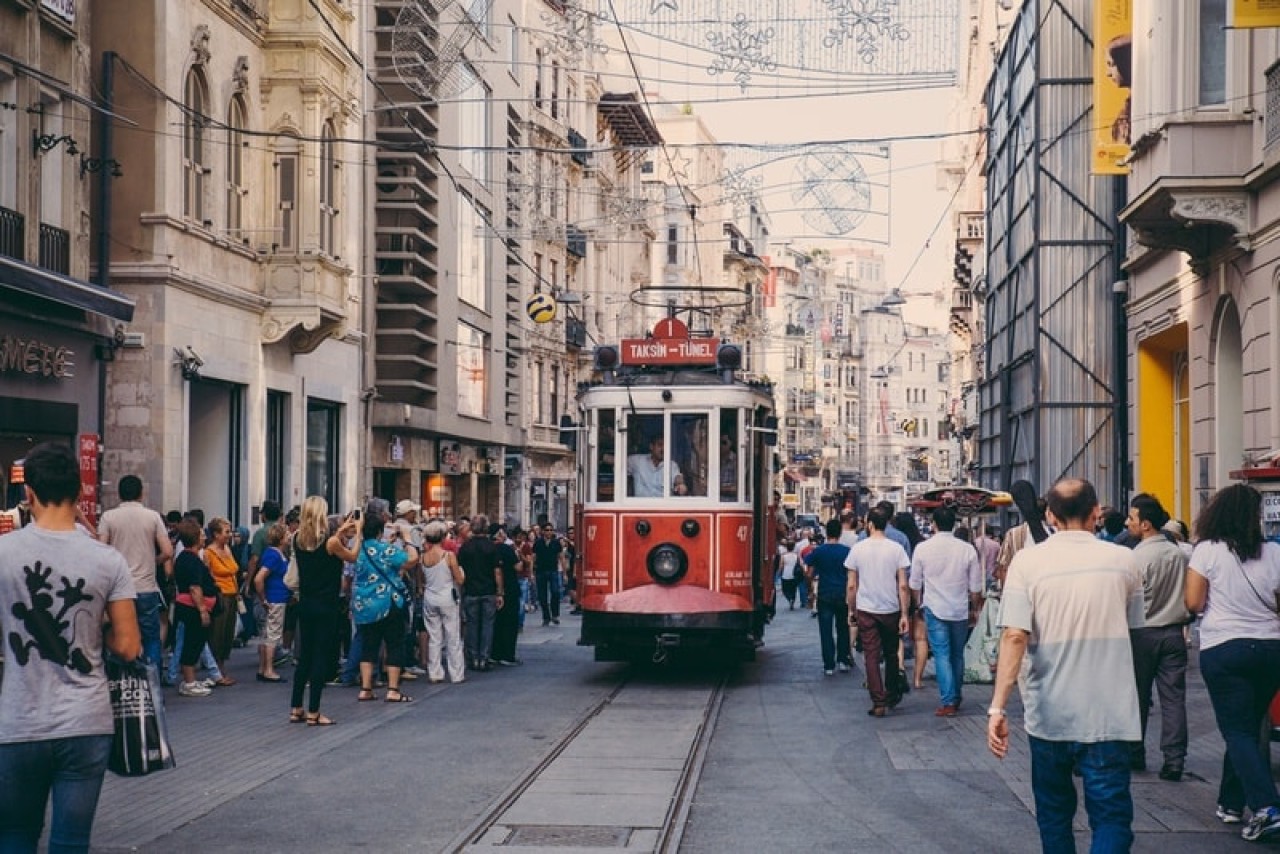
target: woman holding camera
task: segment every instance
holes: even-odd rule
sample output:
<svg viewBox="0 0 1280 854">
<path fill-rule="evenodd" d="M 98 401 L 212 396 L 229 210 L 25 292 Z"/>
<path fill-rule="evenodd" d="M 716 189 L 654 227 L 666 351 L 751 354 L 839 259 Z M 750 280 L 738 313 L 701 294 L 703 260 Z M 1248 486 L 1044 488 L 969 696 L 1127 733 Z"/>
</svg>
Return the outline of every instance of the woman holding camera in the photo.
<svg viewBox="0 0 1280 854">
<path fill-rule="evenodd" d="M 293 540 L 293 554 L 298 566 L 298 610 L 301 635 L 299 661 L 292 688 L 290 723 L 306 722 L 310 726 L 329 726 L 335 722 L 320 713 L 320 702 L 324 687 L 336 664 L 340 630 L 343 619 L 341 599 L 344 562 L 354 562 L 358 554 L 348 544 L 357 532 L 357 519 L 353 513 L 331 532 L 328 517 L 328 505 L 324 498 L 312 495 L 302 503 L 299 526 Z M 310 685 L 309 700 L 305 714 L 303 708 L 304 690 Z"/>
</svg>

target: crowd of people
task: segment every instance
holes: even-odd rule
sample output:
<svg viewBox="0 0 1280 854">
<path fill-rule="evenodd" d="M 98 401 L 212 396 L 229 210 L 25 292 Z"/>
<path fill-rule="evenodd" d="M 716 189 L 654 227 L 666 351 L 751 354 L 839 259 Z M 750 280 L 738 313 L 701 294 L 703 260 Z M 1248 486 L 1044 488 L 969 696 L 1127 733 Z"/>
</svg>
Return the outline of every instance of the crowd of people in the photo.
<svg viewBox="0 0 1280 854">
<path fill-rule="evenodd" d="M 1030 747 L 1037 822 L 1044 851 L 1075 851 L 1071 824 L 1078 805 L 1074 777 L 1081 778 L 1095 850 L 1127 851 L 1133 843 L 1130 774 L 1147 769 L 1145 743 L 1154 696 L 1159 698 L 1159 780 L 1182 781 L 1188 746 L 1186 695 L 1189 648 L 1198 644 L 1200 669 L 1225 746 L 1215 817 L 1226 824 L 1242 823 L 1241 837 L 1250 842 L 1280 836 L 1280 796 L 1272 776 L 1268 743 L 1259 739 L 1280 689 L 1280 545 L 1263 538 L 1261 493 L 1243 483 L 1225 487 L 1206 504 L 1195 523 L 1194 536 L 1150 494 L 1135 495 L 1125 510 L 1102 507 L 1089 481 L 1065 478 L 1028 509 L 1025 520 L 1000 539 L 983 524 L 976 532 L 958 524 L 954 506 L 937 506 L 925 522 L 882 501 L 858 519 L 851 512 L 826 522 L 825 537 L 810 530 L 785 532 L 779 545 L 775 576 L 790 609 L 811 607 L 818 624 L 824 675 L 851 671 L 854 649 L 862 652 L 872 717 L 886 717 L 921 680 L 931 654 L 936 677 L 939 718 L 960 715 L 964 682 L 995 682 L 988 714 L 988 748 L 1001 759 L 1009 752 L 1008 702 L 1017 683 Z M 912 681 L 903 665 L 914 657 Z"/>
</svg>

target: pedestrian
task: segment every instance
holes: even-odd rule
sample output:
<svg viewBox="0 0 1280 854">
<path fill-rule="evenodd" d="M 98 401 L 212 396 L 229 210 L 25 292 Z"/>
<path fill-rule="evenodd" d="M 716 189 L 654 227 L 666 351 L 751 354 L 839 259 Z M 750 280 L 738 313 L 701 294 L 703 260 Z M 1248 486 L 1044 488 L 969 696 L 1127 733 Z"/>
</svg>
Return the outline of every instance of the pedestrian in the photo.
<svg viewBox="0 0 1280 854">
<path fill-rule="evenodd" d="M 208 527 L 209 540 L 204 549 L 204 559 L 218 589 L 219 606 L 216 610 L 210 629 L 208 641 L 219 669 L 224 675 L 217 682 L 217 687 L 226 687 L 236 684 L 236 680 L 226 674 L 226 666 L 233 644 L 238 607 L 237 593 L 239 588 L 239 567 L 229 547 L 233 529 L 228 519 L 218 517 L 211 520 Z"/>
<path fill-rule="evenodd" d="M 341 600 L 344 562 L 355 562 L 358 556 L 351 542 L 358 532 L 358 515 L 353 513 L 347 516 L 331 532 L 326 499 L 313 494 L 303 501 L 298 530 L 293 538 L 292 551 L 298 570 L 298 600 L 296 605 L 301 633 L 299 656 L 291 693 L 290 723 L 306 722 L 309 726 L 329 726 L 335 722 L 319 712 L 324 686 L 336 669 L 343 621 Z M 304 692 L 310 686 L 305 714 L 303 708 Z"/>
<path fill-rule="evenodd" d="M 1142 627 L 1131 630 L 1130 637 L 1133 654 L 1143 741 L 1134 746 L 1130 770 L 1146 770 L 1145 741 L 1154 681 L 1159 696 L 1162 726 L 1160 740 L 1163 762 L 1158 777 L 1173 782 L 1181 780 L 1187 751 L 1188 737 L 1185 696 L 1188 659 L 1184 630 L 1189 618 L 1184 599 L 1187 559 L 1179 547 L 1166 536 L 1162 529 L 1169 517 L 1157 498 L 1144 494 L 1132 498 L 1126 524 L 1131 536 L 1137 540 L 1133 552 L 1143 579 L 1144 597 L 1144 622 Z"/>
<path fill-rule="evenodd" d="M 777 558 L 782 594 L 789 604 L 789 610 L 794 610 L 798 588 L 802 581 L 802 576 L 800 572 L 800 558 L 794 548 L 795 544 L 788 535 L 780 544 Z"/>
<path fill-rule="evenodd" d="M 933 651 L 940 702 L 934 714 L 940 717 L 952 717 L 958 714 L 963 698 L 964 649 L 968 634 L 969 621 L 980 605 L 983 586 L 982 570 L 976 549 L 954 535 L 956 512 L 953 506 L 943 504 L 932 511 L 935 534 L 916 546 L 911 563 L 909 585 L 928 635 L 928 648 Z M 917 664 L 923 653 L 918 645 Z"/>
<path fill-rule="evenodd" d="M 845 562 L 848 573 L 846 600 L 853 622 L 857 627 L 863 650 L 867 684 L 873 705 L 868 714 L 875 717 L 883 717 L 901 702 L 904 679 L 899 667 L 898 653 L 899 637 L 908 630 L 908 588 L 906 572 L 911 562 L 903 546 L 884 535 L 891 516 L 884 506 L 878 505 L 867 514 L 869 536 L 851 548 Z"/>
<path fill-rule="evenodd" d="M 832 676 L 837 669 L 841 672 L 850 672 L 852 665 L 848 607 L 845 596 L 849 574 L 844 564 L 851 548 L 839 542 L 841 522 L 833 518 L 826 523 L 827 541 L 812 550 L 804 561 L 816 583 L 816 597 L 821 654 L 825 676 Z"/>
<path fill-rule="evenodd" d="M 164 575 L 172 575 L 173 549 L 161 514 L 141 504 L 143 489 L 142 479 L 134 475 L 124 475 L 117 486 L 122 504 L 103 513 L 98 530 L 98 538 L 121 553 L 127 562 L 137 595 L 135 604 L 145 659 L 163 671 L 161 625 L 161 615 L 165 606 L 157 579 L 157 565 Z"/>
<path fill-rule="evenodd" d="M 287 535 L 287 527 L 277 522 L 267 532 L 267 546 L 260 559 L 258 572 L 254 579 L 254 585 L 258 600 L 262 603 L 266 612 L 266 627 L 263 640 L 258 646 L 259 662 L 256 678 L 259 682 L 280 683 L 287 680 L 274 670 L 274 652 L 282 643 L 286 608 L 293 594 L 284 581 L 289 567 L 281 549 Z"/>
<path fill-rule="evenodd" d="M 512 544 L 507 537 L 505 528 L 497 523 L 493 523 L 490 528 L 497 547 L 497 560 L 502 579 L 501 596 L 501 606 L 496 610 L 491 655 L 493 661 L 502 666 L 518 666 L 523 663 L 516 653 L 521 612 L 518 570 L 519 557 Z"/>
<path fill-rule="evenodd" d="M 930 655 L 930 645 L 927 625 L 923 615 L 920 611 L 916 599 L 912 596 L 909 606 L 910 633 L 903 638 L 899 654 L 900 668 L 904 675 L 904 684 L 901 693 L 907 693 L 911 687 L 921 689 L 925 668 Z M 914 549 L 925 540 L 912 513 L 903 511 L 894 514 L 889 527 L 900 531 L 907 540 L 906 550 L 909 558 L 914 556 Z M 911 683 L 905 683 L 905 662 L 909 652 L 913 662 Z"/>
<path fill-rule="evenodd" d="M 76 454 L 66 445 L 42 442 L 26 454 L 23 493 L 34 522 L 0 538 L 0 605 L 8 655 L 0 688 L 0 851 L 36 851 L 51 800 L 50 851 L 88 851 L 99 794 L 111 749 L 114 724 L 103 660 L 104 649 L 129 662 L 143 654 L 134 601 L 137 595 L 128 563 L 121 553 L 84 535 L 76 526 L 81 474 Z"/>
<path fill-rule="evenodd" d="M 184 518 L 177 527 L 178 538 L 183 548 L 175 559 L 175 582 L 178 591 L 175 604 L 175 620 L 180 628 L 180 646 L 176 649 L 182 680 L 179 686 L 179 695 L 187 697 L 206 697 L 211 694 L 212 684 L 197 683 L 195 679 L 195 667 L 208 643 L 209 630 L 214 614 L 221 606 L 217 586 L 206 564 L 199 556 L 205 537 L 204 529 L 193 518 Z M 213 682 L 221 685 L 225 676 Z"/>
<path fill-rule="evenodd" d="M 1225 823 L 1241 822 L 1246 805 L 1253 813 L 1240 835 L 1249 842 L 1280 835 L 1280 796 L 1271 773 L 1269 745 L 1260 744 L 1259 737 L 1272 699 L 1280 688 L 1280 545 L 1264 540 L 1261 525 L 1262 495 L 1246 484 L 1234 484 L 1219 491 L 1202 510 L 1194 525 L 1197 541 L 1186 578 L 1185 603 L 1190 611 L 1204 614 L 1200 629 L 1200 668 L 1212 703 L 1217 724 L 1226 746 L 1218 795 L 1217 817 Z"/>
<path fill-rule="evenodd" d="M 424 617 L 429 639 L 426 673 L 430 682 L 439 683 L 444 680 L 447 666 L 448 677 L 454 684 L 466 681 L 460 620 L 459 589 L 465 581 L 465 575 L 454 554 L 443 547 L 447 529 L 443 522 L 435 521 L 428 524 L 424 530 L 424 551 L 422 556 Z"/>
<path fill-rule="evenodd" d="M 1015 681 L 1019 682 L 1031 757 L 1032 788 L 1042 849 L 1046 852 L 1074 852 L 1073 822 L 1078 800 L 1072 770 L 1080 772 L 1094 851 L 1129 851 L 1132 844 L 1133 803 L 1130 789 L 1129 746 L 1141 736 L 1128 629 L 1142 625 L 1142 582 L 1132 552 L 1094 536 L 1099 509 L 1095 488 L 1086 479 L 1059 480 L 1047 494 L 1047 512 L 1057 531 L 1042 542 L 1021 549 L 1011 562 L 1004 587 L 999 622 L 1003 628 L 992 704 L 988 711 L 988 747 L 999 759 L 1008 754 L 1009 732 L 1006 709 Z"/>
<path fill-rule="evenodd" d="M 459 549 L 457 559 L 464 572 L 463 604 L 465 621 L 464 637 L 468 666 L 477 671 L 490 671 L 494 621 L 497 610 L 503 603 L 503 581 L 501 568 L 498 561 L 497 546 L 488 534 L 489 522 L 486 516 L 479 514 L 470 521 L 471 534 Z"/>
<path fill-rule="evenodd" d="M 361 529 L 362 541 L 355 565 L 352 585 L 351 608 L 360 638 L 360 667 L 361 689 L 357 698 L 361 702 L 377 700 L 374 690 L 374 670 L 385 646 L 385 664 L 388 688 L 385 701 L 389 703 L 411 702 L 412 698 L 399 690 L 404 658 L 409 593 L 404 579 L 407 569 L 419 558 L 416 549 L 383 542 L 383 535 L 390 515 L 381 509 L 385 502 L 378 501 L 376 508 L 372 500 L 362 516 Z"/>
<path fill-rule="evenodd" d="M 533 552 L 535 585 L 539 604 L 542 612 L 542 626 L 560 625 L 560 607 L 562 596 L 560 580 L 565 560 L 563 541 L 556 536 L 554 526 L 547 521 L 541 527 L 541 536 L 533 541 L 532 548 Z"/>
</svg>

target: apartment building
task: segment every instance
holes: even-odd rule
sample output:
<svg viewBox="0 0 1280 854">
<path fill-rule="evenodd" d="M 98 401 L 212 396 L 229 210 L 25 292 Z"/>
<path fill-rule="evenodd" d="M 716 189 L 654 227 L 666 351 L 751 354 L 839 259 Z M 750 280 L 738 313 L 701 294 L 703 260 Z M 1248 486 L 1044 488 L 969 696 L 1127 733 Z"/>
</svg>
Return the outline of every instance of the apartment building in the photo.
<svg viewBox="0 0 1280 854">
<path fill-rule="evenodd" d="M 89 63 L 91 20 L 88 2 L 7 2 L 0 2 L 0 488 L 0 511 L 16 506 L 23 496 L 20 461 L 34 444 L 51 439 L 73 444 L 80 454 L 88 493 L 82 505 L 90 519 L 96 515 L 99 444 L 108 427 L 103 385 L 109 360 L 115 356 L 135 311 L 135 298 L 103 286 L 106 281 L 91 267 L 91 246 L 103 236 L 101 188 L 117 186 L 126 166 L 101 154 L 93 133 L 104 114 L 95 108 Z M 128 164 L 129 174 L 146 166 L 136 161 Z"/>
</svg>

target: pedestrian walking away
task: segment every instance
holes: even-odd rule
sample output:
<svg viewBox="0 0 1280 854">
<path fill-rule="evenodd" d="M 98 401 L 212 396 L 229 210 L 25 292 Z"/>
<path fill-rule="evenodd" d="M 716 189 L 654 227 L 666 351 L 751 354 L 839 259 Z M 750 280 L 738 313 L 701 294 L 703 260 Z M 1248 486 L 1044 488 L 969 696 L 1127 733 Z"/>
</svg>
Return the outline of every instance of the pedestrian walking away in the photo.
<svg viewBox="0 0 1280 854">
<path fill-rule="evenodd" d="M 1009 753 L 1009 730 L 1006 707 L 1016 681 L 1019 685 L 1031 755 L 1031 782 L 1042 849 L 1046 853 L 1075 851 L 1072 826 L 1078 803 L 1073 771 L 1080 771 L 1094 851 L 1128 851 L 1133 844 L 1133 803 L 1130 788 L 1130 744 L 1141 737 L 1129 631 L 1143 624 L 1143 586 L 1132 551 L 1094 537 L 1099 508 L 1094 486 L 1081 478 L 1056 482 L 1047 497 L 1048 515 L 1058 530 L 1042 542 L 1022 549 L 1011 561 L 1004 587 L 998 624 L 1003 627 L 992 704 L 988 711 L 988 748 L 1000 759 Z"/>
<path fill-rule="evenodd" d="M 819 635 L 824 674 L 830 676 L 837 670 L 844 672 L 851 672 L 852 658 L 848 609 L 846 594 L 849 573 L 844 564 L 850 551 L 849 546 L 839 543 L 840 521 L 833 518 L 826 523 L 827 541 L 810 552 L 804 561 L 816 582 Z"/>
<path fill-rule="evenodd" d="M 908 631 L 908 605 L 909 591 L 906 573 L 910 560 L 905 549 L 898 543 L 884 536 L 891 515 L 883 506 L 877 506 L 867 513 L 869 536 L 851 548 L 845 562 L 848 571 L 846 601 L 862 643 L 867 685 L 873 703 L 867 714 L 882 718 L 901 701 L 905 682 L 898 660 L 899 638 Z"/>
</svg>

